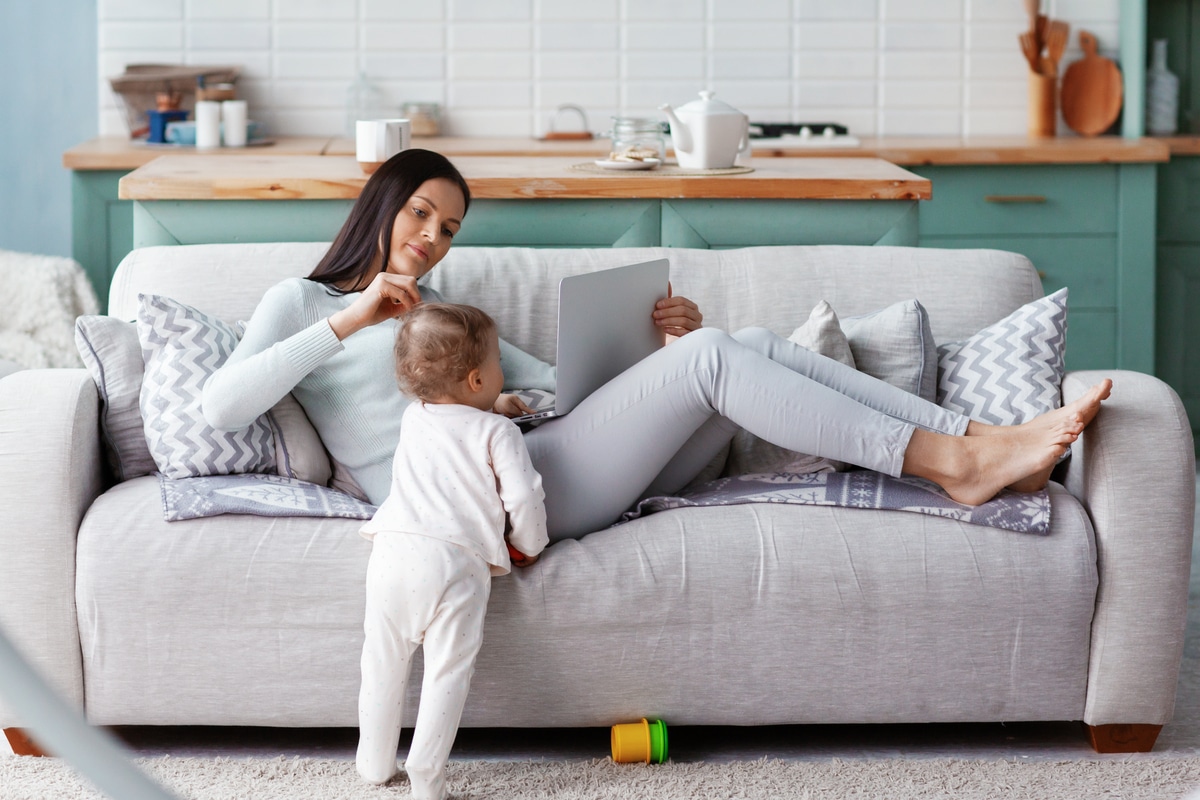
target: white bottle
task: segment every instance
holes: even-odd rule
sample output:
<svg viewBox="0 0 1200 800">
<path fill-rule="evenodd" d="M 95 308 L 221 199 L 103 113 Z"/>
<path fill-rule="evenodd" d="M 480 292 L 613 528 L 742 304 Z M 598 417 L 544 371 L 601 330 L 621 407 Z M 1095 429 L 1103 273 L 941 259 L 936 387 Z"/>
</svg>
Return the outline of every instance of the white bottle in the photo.
<svg viewBox="0 0 1200 800">
<path fill-rule="evenodd" d="M 1179 84 L 1179 78 L 1167 69 L 1167 39 L 1156 39 L 1153 44 L 1153 59 L 1146 77 L 1146 132 L 1150 135 L 1161 136 L 1174 135 L 1177 131 Z"/>
</svg>

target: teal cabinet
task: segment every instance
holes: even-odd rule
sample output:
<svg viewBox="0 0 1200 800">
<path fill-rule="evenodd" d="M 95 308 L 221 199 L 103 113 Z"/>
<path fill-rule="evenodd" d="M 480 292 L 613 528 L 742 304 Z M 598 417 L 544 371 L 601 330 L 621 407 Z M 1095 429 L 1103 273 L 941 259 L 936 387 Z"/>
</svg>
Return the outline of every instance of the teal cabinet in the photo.
<svg viewBox="0 0 1200 800">
<path fill-rule="evenodd" d="M 1196 314 L 1200 306 L 1200 157 L 1183 156 L 1159 166 L 1159 209 L 1157 250 L 1159 270 L 1157 337 L 1158 344 L 1157 375 L 1173 387 L 1180 396 L 1190 419 L 1194 436 L 1200 446 L 1200 314 Z"/>
<path fill-rule="evenodd" d="M 80 263 L 97 293 L 102 311 L 107 308 L 107 296 L 112 276 L 117 266 L 133 247 L 132 202 L 118 200 L 118 181 L 127 171 L 73 171 L 71 180 L 72 210 L 72 256 Z"/>
<path fill-rule="evenodd" d="M 933 199 L 923 206 L 919 219 L 920 245 L 953 248 L 991 248 L 1023 253 L 1037 266 L 1046 293 L 1065 287 L 1070 288 L 1066 360 L 1069 369 L 1125 368 L 1150 373 L 1155 372 L 1155 298 L 1156 276 L 1154 236 L 1156 174 L 1153 164 L 1088 164 L 1082 165 L 970 166 L 908 167 L 933 182 Z"/>
</svg>

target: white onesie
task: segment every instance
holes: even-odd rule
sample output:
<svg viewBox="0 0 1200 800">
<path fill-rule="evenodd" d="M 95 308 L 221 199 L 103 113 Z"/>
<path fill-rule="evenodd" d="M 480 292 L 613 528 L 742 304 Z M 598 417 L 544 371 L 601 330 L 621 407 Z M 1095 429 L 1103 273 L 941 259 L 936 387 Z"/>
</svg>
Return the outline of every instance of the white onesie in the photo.
<svg viewBox="0 0 1200 800">
<path fill-rule="evenodd" d="M 380 784 L 394 775 L 405 693 L 412 653 L 423 643 L 425 672 L 414 736 L 405 764 L 414 796 L 423 800 L 441 800 L 445 795 L 445 766 L 454 740 L 481 643 L 491 576 L 509 573 L 511 566 L 504 537 L 507 519 L 512 546 L 526 555 L 538 555 L 548 543 L 542 481 L 533 467 L 519 429 L 505 417 L 462 405 L 412 402 L 404 412 L 389 496 L 360 533 L 374 542 L 367 573 L 365 631 L 359 704 L 360 739 L 356 766 L 365 780 Z"/>
</svg>

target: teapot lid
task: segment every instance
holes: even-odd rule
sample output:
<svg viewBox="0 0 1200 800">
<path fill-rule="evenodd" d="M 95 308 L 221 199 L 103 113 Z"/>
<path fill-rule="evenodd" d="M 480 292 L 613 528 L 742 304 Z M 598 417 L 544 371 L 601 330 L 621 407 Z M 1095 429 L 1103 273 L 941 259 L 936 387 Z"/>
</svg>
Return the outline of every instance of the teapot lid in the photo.
<svg viewBox="0 0 1200 800">
<path fill-rule="evenodd" d="M 695 114 L 704 116 L 733 114 L 742 115 L 737 109 L 722 101 L 713 99 L 715 94 L 712 90 L 703 90 L 699 92 L 700 99 L 692 101 L 680 107 L 676 112 Z"/>
</svg>

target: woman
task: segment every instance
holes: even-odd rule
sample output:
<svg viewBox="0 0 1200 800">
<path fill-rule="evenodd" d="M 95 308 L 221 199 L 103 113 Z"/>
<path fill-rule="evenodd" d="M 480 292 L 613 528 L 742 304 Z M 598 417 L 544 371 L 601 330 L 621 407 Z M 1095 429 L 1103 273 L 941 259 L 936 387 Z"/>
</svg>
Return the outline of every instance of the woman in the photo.
<svg viewBox="0 0 1200 800">
<path fill-rule="evenodd" d="M 653 311 L 657 326 L 679 338 L 603 387 L 567 415 L 529 431 L 524 437 L 533 463 L 543 477 L 550 539 L 576 538 L 611 524 L 642 495 L 678 491 L 708 463 L 739 427 L 782 447 L 845 461 L 893 475 L 911 474 L 934 481 L 960 502 L 978 505 L 1008 486 L 1022 490 L 1042 489 L 1058 458 L 1091 420 L 1112 386 L 1106 379 L 1073 403 L 1017 427 L 992 427 L 971 420 L 756 328 L 734 334 L 701 328 L 701 313 L 689 299 L 668 296 Z M 266 292 L 235 352 L 204 388 L 205 417 L 217 429 L 241 429 L 293 391 L 333 456 L 376 505 L 386 497 L 401 416 L 409 400 L 397 391 L 391 366 L 397 319 L 419 302 L 444 298 L 417 282 L 444 258 L 468 210 L 471 195 L 463 177 L 442 155 L 410 149 L 390 159 L 371 177 L 326 256 L 307 279 L 287 279 Z M 506 387 L 554 389 L 554 368 L 502 341 Z M 493 410 L 511 417 L 530 411 L 515 395 L 501 395 Z"/>
</svg>

